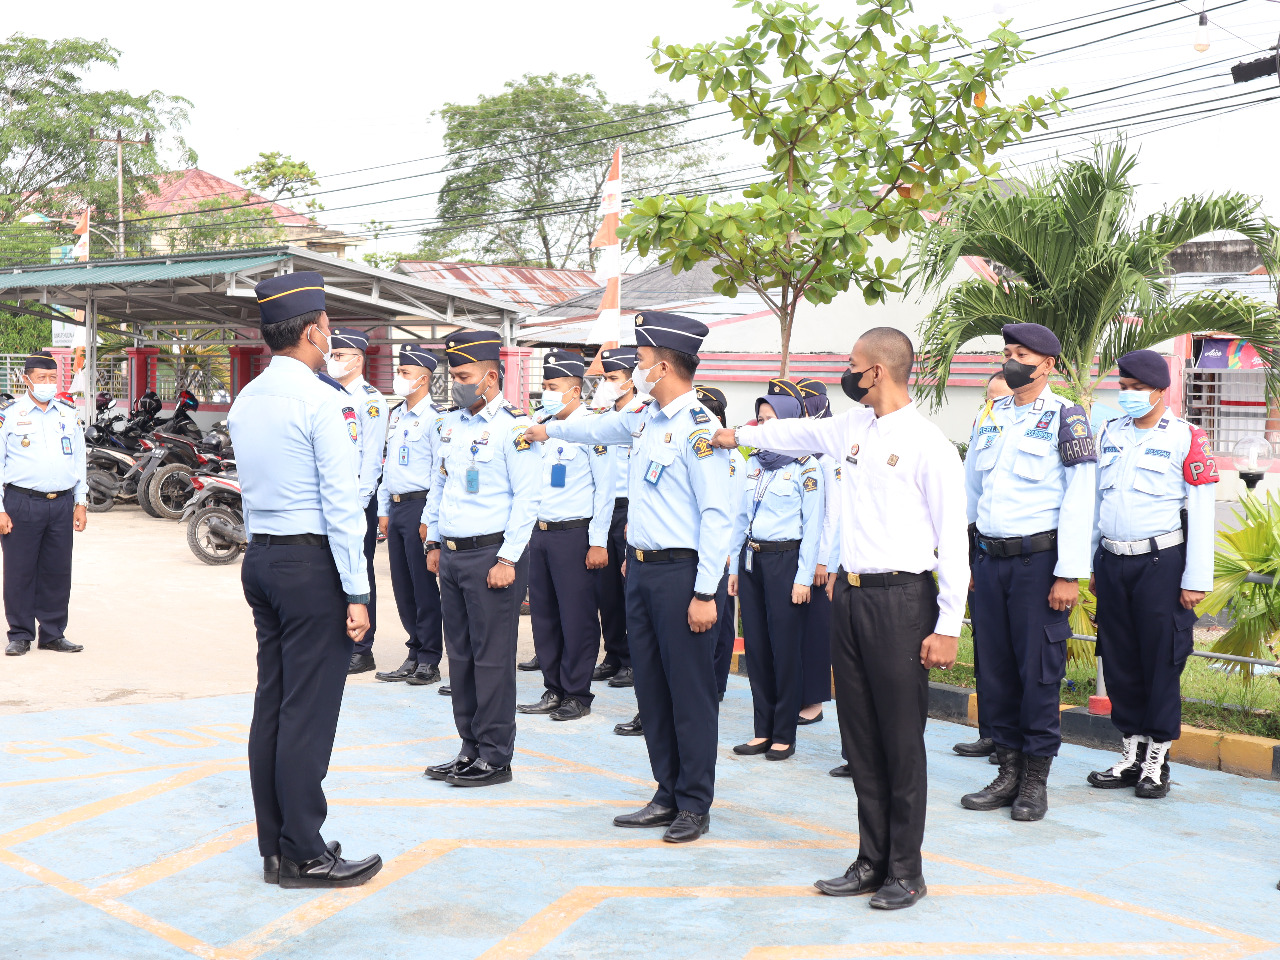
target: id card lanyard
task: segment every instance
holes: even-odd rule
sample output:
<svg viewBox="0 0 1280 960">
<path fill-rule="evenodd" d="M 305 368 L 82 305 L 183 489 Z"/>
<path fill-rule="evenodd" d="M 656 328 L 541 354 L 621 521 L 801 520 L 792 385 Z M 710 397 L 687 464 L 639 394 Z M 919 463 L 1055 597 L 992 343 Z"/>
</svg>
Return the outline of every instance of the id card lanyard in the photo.
<svg viewBox="0 0 1280 960">
<path fill-rule="evenodd" d="M 409 458 L 409 449 L 407 441 L 408 433 L 408 428 L 406 427 L 403 432 L 402 446 L 399 448 L 398 463 L 401 466 L 407 466 Z"/>
<path fill-rule="evenodd" d="M 561 460 L 564 449 L 563 444 L 557 447 L 557 462 L 552 465 L 551 474 L 551 486 L 554 488 L 564 488 L 566 484 L 567 467 Z"/>
<path fill-rule="evenodd" d="M 471 460 L 465 474 L 465 489 L 468 494 L 478 494 L 480 486 L 480 475 L 477 462 L 475 458 L 479 450 L 479 445 L 473 441 L 470 447 Z"/>
<path fill-rule="evenodd" d="M 754 522 L 769 486 L 774 478 L 775 471 L 762 470 L 762 475 L 757 481 L 753 497 L 752 510 L 747 532 L 748 542 L 752 537 Z M 750 573 L 753 568 L 753 551 L 748 547 L 745 559 L 745 569 Z"/>
</svg>

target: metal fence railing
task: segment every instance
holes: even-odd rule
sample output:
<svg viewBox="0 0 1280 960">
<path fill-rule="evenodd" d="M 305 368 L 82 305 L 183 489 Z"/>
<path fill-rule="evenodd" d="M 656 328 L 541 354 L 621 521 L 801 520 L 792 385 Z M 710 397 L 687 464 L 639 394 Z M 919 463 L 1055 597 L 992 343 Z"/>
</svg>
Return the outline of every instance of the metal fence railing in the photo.
<svg viewBox="0 0 1280 960">
<path fill-rule="evenodd" d="M 1265 392 L 1265 370 L 1219 370 L 1191 368 L 1184 373 L 1184 412 L 1188 421 L 1204 430 L 1210 439 L 1215 453 L 1228 454 L 1239 440 L 1251 436 L 1267 437 L 1268 407 Z"/>
</svg>

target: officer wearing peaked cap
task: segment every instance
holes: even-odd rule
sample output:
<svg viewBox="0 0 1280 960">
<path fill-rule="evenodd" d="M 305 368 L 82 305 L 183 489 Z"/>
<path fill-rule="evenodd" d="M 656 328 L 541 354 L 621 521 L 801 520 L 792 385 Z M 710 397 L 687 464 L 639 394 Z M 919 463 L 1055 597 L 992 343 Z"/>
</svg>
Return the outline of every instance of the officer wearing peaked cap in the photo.
<svg viewBox="0 0 1280 960">
<path fill-rule="evenodd" d="M 0 403 L 0 483 L 4 493 L 0 508 L 0 546 L 4 554 L 3 595 L 8 628 L 7 656 L 25 655 L 38 634 L 38 649 L 78 653 L 83 647 L 65 639 L 71 581 L 73 532 L 83 531 L 87 522 L 86 463 L 83 432 L 74 405 L 57 398 L 58 363 L 46 353 L 35 353 L 25 360 L 23 378 L 28 394 Z"/>
<path fill-rule="evenodd" d="M 1166 359 L 1148 349 L 1128 353 L 1119 358 L 1120 405 L 1126 415 L 1107 422 L 1099 436 L 1098 507 L 1092 588 L 1097 598 L 1098 654 L 1105 667 L 1106 688 L 1112 702 L 1112 720 L 1123 736 L 1123 757 L 1110 769 L 1089 774 L 1088 783 L 1097 788 L 1134 787 L 1137 796 L 1148 799 L 1164 797 L 1169 789 L 1168 749 L 1181 733 L 1180 676 L 1192 649 L 1196 605 L 1213 586 L 1214 486 L 1219 477 L 1206 434 L 1173 414 L 1166 407 L 1165 392 L 1172 382 Z"/>
<path fill-rule="evenodd" d="M 387 426 L 387 403 L 382 394 L 365 378 L 369 340 L 365 332 L 352 328 L 340 328 L 333 331 L 326 372 L 352 399 L 357 415 L 359 474 L 359 494 L 365 510 L 366 528 L 364 546 L 370 589 L 369 615 L 370 627 L 364 638 L 355 645 L 348 670 L 349 675 L 375 669 L 372 649 L 376 628 L 376 584 L 374 562 L 378 531 L 377 492 L 383 470 L 383 456 Z"/>
<path fill-rule="evenodd" d="M 256 285 L 263 340 L 273 353 L 269 366 L 240 392 L 228 416 L 228 426 L 236 452 L 249 545 L 242 566 L 242 587 L 253 614 L 258 644 L 258 679 L 249 744 L 249 770 L 265 881 L 288 887 L 334 887 L 361 884 L 381 870 L 381 858 L 345 861 L 337 844 L 326 844 L 319 833 L 327 812 L 322 783 L 328 768 L 351 651 L 368 629 L 369 582 L 363 550 L 365 535 L 355 451 L 358 418 L 352 398 L 320 382 L 314 375 L 324 367 L 331 348 L 321 275 L 302 271 L 271 278 Z"/>
<path fill-rule="evenodd" d="M 502 397 L 501 339 L 491 332 L 465 331 L 449 335 L 445 349 L 453 382 L 450 393 L 456 408 L 443 418 L 437 458 L 440 469 L 427 500 L 427 545 L 429 569 L 439 574 L 455 723 L 462 743 L 457 758 L 428 768 L 425 775 L 459 786 L 476 787 L 510 782 L 514 748 L 516 693 L 515 666 L 518 620 L 529 577 L 528 542 L 538 512 L 542 470 L 540 450 L 523 436 L 531 420 Z"/>
<path fill-rule="evenodd" d="M 406 660 L 396 669 L 375 674 L 380 681 L 405 681 L 410 685 L 428 685 L 440 681 L 439 663 L 443 655 L 442 612 L 437 576 L 428 569 L 423 545 L 426 538 L 426 499 L 439 477 L 437 452 L 444 410 L 431 400 L 431 379 L 439 361 L 423 344 L 403 344 L 399 352 L 399 371 L 393 389 L 406 400 L 390 416 L 383 483 L 378 492 L 379 527 L 386 533 L 394 596 L 401 622 L 408 636 Z"/>
<path fill-rule="evenodd" d="M 976 656 L 982 666 L 977 678 L 979 700 L 996 747 L 999 771 L 994 781 L 982 790 L 962 797 L 963 807 L 988 811 L 1011 805 L 1013 820 L 1042 820 L 1048 808 L 1046 779 L 1060 745 L 1060 685 L 1065 673 L 1070 607 L 1077 601 L 1078 579 L 1090 574 L 1089 533 L 1093 527 L 1097 454 L 1086 411 L 1053 393 L 1047 385 L 1062 346 L 1051 330 L 1037 324 L 1010 324 L 1003 327 L 1006 381 L 1014 394 L 993 404 L 990 417 L 975 425 L 965 463 L 968 516 L 974 545 L 972 618 Z"/>
<path fill-rule="evenodd" d="M 702 323 L 679 315 L 646 312 L 635 317 L 638 365 L 633 372 L 633 385 L 651 401 L 635 412 L 626 411 L 533 427 L 525 435 L 532 440 L 556 439 L 595 444 L 632 443 L 633 468 L 629 473 L 627 592 L 628 633 L 636 694 L 657 791 L 649 804 L 637 813 L 615 817 L 617 827 L 667 827 L 664 840 L 689 843 L 708 832 L 714 788 L 718 708 L 714 670 L 714 637 L 711 631 L 717 620 L 716 591 L 724 573 L 731 531 L 728 455 L 710 444 L 714 419 L 696 400 L 693 382 L 699 348 L 709 329 Z"/>
</svg>

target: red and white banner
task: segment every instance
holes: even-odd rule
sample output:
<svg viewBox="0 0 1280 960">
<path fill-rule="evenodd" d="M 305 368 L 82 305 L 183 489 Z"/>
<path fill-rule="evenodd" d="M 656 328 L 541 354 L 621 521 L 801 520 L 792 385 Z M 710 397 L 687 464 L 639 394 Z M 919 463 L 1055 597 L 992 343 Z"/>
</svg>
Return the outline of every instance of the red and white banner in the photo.
<svg viewBox="0 0 1280 960">
<path fill-rule="evenodd" d="M 602 217 L 602 223 L 591 244 L 591 248 L 600 250 L 596 263 L 596 280 L 605 287 L 598 315 L 588 336 L 589 343 L 613 347 L 624 341 L 629 343 L 634 341 L 633 330 L 623 331 L 620 310 L 621 250 L 618 236 L 618 227 L 622 208 L 621 151 L 620 145 L 614 152 L 609 173 L 602 192 L 599 210 Z"/>
<path fill-rule="evenodd" d="M 72 232 L 79 237 L 72 251 L 73 258 L 80 261 L 89 261 L 90 250 L 89 209 L 86 209 Z"/>
</svg>

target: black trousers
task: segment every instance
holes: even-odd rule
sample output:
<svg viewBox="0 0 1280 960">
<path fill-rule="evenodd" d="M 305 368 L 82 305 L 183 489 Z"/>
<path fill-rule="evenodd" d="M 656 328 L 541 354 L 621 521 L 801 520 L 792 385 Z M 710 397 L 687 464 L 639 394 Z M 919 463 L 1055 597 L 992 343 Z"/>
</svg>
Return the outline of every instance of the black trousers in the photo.
<svg viewBox="0 0 1280 960">
<path fill-rule="evenodd" d="M 1055 611 L 1047 603 L 1058 555 L 1056 549 L 1023 556 L 996 558 L 981 552 L 973 564 L 974 592 L 971 609 L 977 673 L 976 684 L 983 722 L 995 744 L 1036 756 L 1056 756 L 1060 745 L 1060 691 L 1066 665 L 1066 642 L 1071 632 L 1068 611 Z"/>
<path fill-rule="evenodd" d="M 734 645 L 737 635 L 737 613 L 735 599 L 727 595 L 728 574 L 727 569 L 717 588 L 716 597 L 718 615 L 717 622 L 711 631 L 715 639 L 713 656 L 717 695 L 717 700 L 726 693 L 728 676 L 730 672 Z"/>
<path fill-rule="evenodd" d="M 622 572 L 622 565 L 626 558 L 625 532 L 628 512 L 627 500 L 616 499 L 607 545 L 609 565 L 598 572 L 596 582 L 600 629 L 603 639 L 604 663 L 626 667 L 631 663 L 627 637 L 625 582 Z"/>
<path fill-rule="evenodd" d="M 242 565 L 242 588 L 253 613 L 258 645 L 258 676 L 248 750 L 250 776 L 261 856 L 281 855 L 298 862 L 320 857 L 326 847 L 319 833 L 328 811 L 322 786 L 332 751 L 352 645 L 346 634 L 346 600 L 329 546 L 249 544 Z"/>
<path fill-rule="evenodd" d="M 443 652 L 441 591 L 436 576 L 427 570 L 423 543 L 418 533 L 424 504 L 423 500 L 391 502 L 387 541 L 393 590 L 401 623 L 408 635 L 407 645 L 409 658 L 433 666 L 439 665 Z"/>
<path fill-rule="evenodd" d="M 831 603 L 823 586 L 811 586 L 810 601 L 805 607 L 803 635 L 801 646 L 801 706 L 819 704 L 830 700 L 832 695 L 831 652 Z"/>
<path fill-rule="evenodd" d="M 792 603 L 791 592 L 798 565 L 799 550 L 754 553 L 745 544 L 739 559 L 738 599 L 741 606 L 745 652 L 754 708 L 754 736 L 783 744 L 794 744 L 799 711 L 802 705 L 801 670 L 802 643 L 806 606 Z M 751 570 L 747 570 L 748 555 L 751 560 Z"/>
<path fill-rule="evenodd" d="M 707 814 L 713 800 L 717 740 L 718 707 L 714 666 L 714 629 L 696 634 L 688 626 L 688 609 L 693 597 L 698 562 L 693 559 L 668 562 L 638 562 L 631 558 L 626 579 L 628 626 L 635 692 L 654 779 L 658 785 L 653 802 L 697 814 Z"/>
<path fill-rule="evenodd" d="M 366 531 L 364 543 L 364 554 L 367 564 L 367 572 L 370 589 L 370 601 L 367 608 L 370 626 L 364 638 L 358 643 L 354 644 L 353 652 L 365 654 L 371 653 L 376 631 L 376 607 L 377 593 L 374 563 L 378 531 L 378 515 L 377 496 L 376 490 L 365 510 L 366 522 Z"/>
<path fill-rule="evenodd" d="M 11 532 L 0 537 L 0 548 L 3 552 L 3 595 L 9 640 L 37 640 L 37 620 L 39 624 L 38 643 L 42 645 L 64 638 L 71 586 L 74 498 L 69 494 L 53 500 L 33 497 L 6 486 L 4 496 L 4 509 L 14 524 Z"/>
<path fill-rule="evenodd" d="M 496 562 L 500 544 L 464 551 L 442 550 L 440 569 L 441 600 L 445 627 L 448 637 L 449 675 L 455 724 L 462 743 L 461 752 L 498 767 L 510 764 L 513 756 L 515 735 L 516 678 L 515 669 L 518 621 L 529 578 L 529 550 L 525 552 L 515 566 L 515 581 L 509 588 L 493 589 L 487 586 L 487 573 Z"/>
<path fill-rule="evenodd" d="M 921 849 L 926 816 L 927 772 L 924 735 L 928 706 L 928 671 L 919 663 L 922 640 L 934 631 L 938 611 L 936 587 L 931 578 L 891 587 L 852 587 L 844 577 L 836 582 L 833 607 L 832 657 L 841 735 L 857 797 L 860 844 L 858 856 L 897 878 L 913 878 L 922 875 Z"/>
<path fill-rule="evenodd" d="M 584 526 L 567 530 L 544 531 L 534 527 L 529 546 L 529 602 L 535 649 L 547 689 L 562 697 L 572 697 L 589 706 L 593 698 L 590 687 L 600 638 L 600 627 L 596 613 L 597 579 L 603 571 L 586 569 L 585 561 L 589 545 L 588 528 Z"/>
<path fill-rule="evenodd" d="M 1145 735 L 1160 743 L 1179 739 L 1181 731 L 1180 677 L 1193 647 L 1193 629 L 1197 616 L 1180 605 L 1181 581 L 1185 566 L 1185 543 L 1147 554 L 1136 556 L 1116 556 L 1100 547 L 1093 558 L 1097 592 L 1098 641 L 1096 651 L 1102 659 L 1107 692 L 1112 702 L 1112 721 L 1124 736 Z"/>
</svg>

